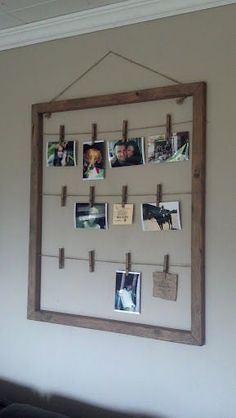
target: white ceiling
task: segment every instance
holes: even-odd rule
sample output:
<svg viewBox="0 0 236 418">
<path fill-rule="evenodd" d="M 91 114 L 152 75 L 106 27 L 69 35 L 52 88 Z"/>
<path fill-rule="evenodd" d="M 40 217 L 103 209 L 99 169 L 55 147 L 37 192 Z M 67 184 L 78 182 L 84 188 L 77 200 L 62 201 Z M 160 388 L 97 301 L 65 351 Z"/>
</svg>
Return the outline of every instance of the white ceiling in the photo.
<svg viewBox="0 0 236 418">
<path fill-rule="evenodd" d="M 0 0 L 0 30 L 43 20 L 91 9 L 116 3 L 127 1 L 128 0 Z"/>
<path fill-rule="evenodd" d="M 47 41 L 51 40 L 64 38 L 111 28 L 119 27 L 132 24 L 196 11 L 236 3 L 236 0 L 0 0 L 0 51 Z"/>
</svg>

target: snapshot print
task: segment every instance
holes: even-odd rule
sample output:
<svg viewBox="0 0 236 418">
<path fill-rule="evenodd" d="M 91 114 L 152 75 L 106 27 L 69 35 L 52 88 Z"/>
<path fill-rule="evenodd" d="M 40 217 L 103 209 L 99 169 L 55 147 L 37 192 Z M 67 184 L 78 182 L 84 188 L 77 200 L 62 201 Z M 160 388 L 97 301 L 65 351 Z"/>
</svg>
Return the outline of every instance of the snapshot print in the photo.
<svg viewBox="0 0 236 418">
<path fill-rule="evenodd" d="M 137 272 L 129 272 L 127 276 L 125 271 L 116 271 L 115 297 L 115 311 L 122 311 L 126 312 L 140 314 L 141 296 L 141 273 Z"/>
<path fill-rule="evenodd" d="M 178 200 L 174 202 L 160 202 L 158 207 L 155 203 L 145 203 L 141 204 L 141 215 L 142 227 L 144 231 L 166 231 L 181 230 L 180 211 L 179 204 Z"/>
<path fill-rule="evenodd" d="M 156 136 L 150 136 L 148 139 L 148 162 L 153 162 L 157 163 L 164 162 L 173 162 L 180 161 L 189 160 L 189 132 L 178 132 L 172 134 L 170 138 L 166 138 L 165 134 L 161 134 Z"/>
<path fill-rule="evenodd" d="M 88 142 L 83 142 L 83 180 L 97 180 L 105 178 L 105 141 L 97 141 L 92 144 Z"/>
<path fill-rule="evenodd" d="M 92 207 L 87 203 L 75 203 L 74 214 L 75 221 L 74 219 L 75 228 L 80 229 L 96 229 L 98 230 L 103 229 L 107 229 L 107 203 L 102 203 L 96 204 Z"/>
<path fill-rule="evenodd" d="M 129 166 L 140 165 L 144 164 L 144 140 L 143 136 L 138 138 L 131 138 L 126 141 L 121 140 L 113 141 L 109 141 L 108 152 L 108 156 L 110 167 L 124 167 Z"/>
<path fill-rule="evenodd" d="M 53 142 L 49 141 L 47 144 L 46 154 L 47 162 L 47 166 L 50 167 L 59 167 L 72 166 L 76 166 L 76 141 L 63 141 L 62 143 L 58 142 Z"/>
</svg>

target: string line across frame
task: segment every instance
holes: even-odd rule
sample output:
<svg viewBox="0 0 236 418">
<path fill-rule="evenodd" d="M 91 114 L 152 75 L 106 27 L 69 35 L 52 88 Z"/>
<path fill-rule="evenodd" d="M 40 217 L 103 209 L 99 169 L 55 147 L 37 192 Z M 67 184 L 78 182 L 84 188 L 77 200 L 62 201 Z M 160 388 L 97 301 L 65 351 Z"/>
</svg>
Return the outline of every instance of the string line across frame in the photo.
<svg viewBox="0 0 236 418">
<path fill-rule="evenodd" d="M 121 333 L 181 343 L 196 345 L 203 345 L 205 341 L 205 305 L 204 276 L 205 210 L 205 148 L 206 114 L 206 84 L 203 82 L 187 83 L 141 90 L 105 95 L 41 103 L 32 105 L 31 189 L 30 230 L 28 304 L 28 309 L 27 313 L 28 319 L 88 328 Z M 42 243 L 42 203 L 43 195 L 42 185 L 43 163 L 43 119 L 46 114 L 103 107 L 181 98 L 182 97 L 192 97 L 193 101 L 192 165 L 192 186 L 191 199 L 192 211 L 191 234 L 191 330 L 178 329 L 109 319 L 49 311 L 41 309 L 41 265 Z"/>
</svg>

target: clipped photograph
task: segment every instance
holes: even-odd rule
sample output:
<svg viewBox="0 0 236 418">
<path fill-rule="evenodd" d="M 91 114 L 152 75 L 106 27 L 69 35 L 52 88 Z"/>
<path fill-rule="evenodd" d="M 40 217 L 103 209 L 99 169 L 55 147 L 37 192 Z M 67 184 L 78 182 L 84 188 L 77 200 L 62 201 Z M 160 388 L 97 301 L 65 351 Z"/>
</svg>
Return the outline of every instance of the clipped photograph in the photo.
<svg viewBox="0 0 236 418">
<path fill-rule="evenodd" d="M 51 142 L 50 140 L 47 144 L 46 155 L 46 159 L 47 167 L 66 167 L 64 166 L 71 167 L 76 166 L 76 141 L 63 141 L 62 143 L 58 142 Z"/>
<path fill-rule="evenodd" d="M 83 180 L 101 180 L 105 178 L 105 141 L 97 141 L 93 143 L 95 144 L 91 144 L 91 142 L 83 142 Z"/>
<path fill-rule="evenodd" d="M 96 229 L 98 230 L 103 229 L 107 229 L 107 203 L 103 203 L 95 204 L 91 207 L 88 203 L 75 203 L 74 212 L 74 223 L 76 229 Z"/>
<path fill-rule="evenodd" d="M 156 203 L 145 203 L 141 204 L 141 217 L 142 227 L 144 231 L 168 231 L 181 230 L 180 212 L 179 201 L 173 202 L 161 202 L 157 207 Z"/>
<path fill-rule="evenodd" d="M 116 271 L 115 294 L 115 311 L 119 311 L 140 314 L 141 298 L 141 272 L 129 272 L 127 276 L 125 271 Z"/>
<path fill-rule="evenodd" d="M 124 204 L 126 205 L 118 204 L 113 204 L 113 209 L 112 224 L 115 225 L 131 225 L 133 222 L 134 204 Z"/>
<path fill-rule="evenodd" d="M 113 141 L 109 141 L 108 146 L 108 156 L 110 167 L 124 167 L 138 165 L 142 165 L 145 163 L 144 156 L 144 137 L 139 137 L 137 138 L 130 138 L 126 141 L 120 140 Z"/>
<path fill-rule="evenodd" d="M 189 132 L 178 132 L 172 134 L 170 138 L 166 138 L 165 134 L 162 134 L 148 137 L 147 152 L 147 158 L 149 163 L 152 162 L 156 163 L 167 162 L 173 162 L 189 160 Z"/>
</svg>

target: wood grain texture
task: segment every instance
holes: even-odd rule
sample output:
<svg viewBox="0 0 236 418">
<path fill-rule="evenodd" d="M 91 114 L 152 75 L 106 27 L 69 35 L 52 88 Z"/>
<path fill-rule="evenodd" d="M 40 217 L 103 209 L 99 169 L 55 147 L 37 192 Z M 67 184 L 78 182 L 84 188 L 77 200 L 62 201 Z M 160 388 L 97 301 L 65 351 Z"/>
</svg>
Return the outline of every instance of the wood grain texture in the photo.
<svg viewBox="0 0 236 418">
<path fill-rule="evenodd" d="M 206 115 L 206 83 L 198 83 L 182 84 L 143 90 L 84 98 L 37 104 L 32 106 L 32 140 L 31 163 L 31 195 L 30 228 L 29 271 L 28 302 L 28 318 L 34 320 L 120 333 L 186 344 L 199 345 L 205 344 L 205 307 L 204 284 L 205 218 L 205 169 Z M 192 215 L 191 238 L 191 330 L 185 330 L 128 322 L 41 310 L 40 305 L 41 271 L 42 210 L 42 169 L 43 147 L 43 114 L 126 104 L 137 103 L 182 97 L 193 96 L 193 129 L 192 152 Z"/>
<path fill-rule="evenodd" d="M 205 83 L 200 83 L 195 90 L 193 97 L 193 130 L 192 153 L 192 215 L 191 248 L 192 267 L 191 276 L 191 322 L 192 334 L 201 346 L 205 341 L 205 295 L 204 286 L 205 256 L 205 165 L 206 143 L 206 87 Z"/>
<path fill-rule="evenodd" d="M 95 317 L 83 316 L 43 310 L 35 311 L 30 319 L 57 324 L 61 324 L 76 327 L 87 328 L 104 331 L 108 331 L 123 334 L 128 334 L 130 335 L 148 338 L 157 339 L 173 342 L 188 344 L 198 345 L 197 341 L 192 335 L 191 331 L 187 330 L 176 329 L 150 325 L 133 323 L 108 319 L 104 319 Z"/>
<path fill-rule="evenodd" d="M 155 88 L 113 94 L 74 99 L 72 99 L 35 104 L 38 113 L 52 113 L 86 109 L 120 105 L 153 101 L 182 97 L 192 96 L 199 84 L 200 83 L 191 83 L 187 84 L 180 84 Z"/>
<path fill-rule="evenodd" d="M 29 249 L 29 269 L 28 292 L 28 318 L 35 311 L 40 310 L 41 277 L 41 247 L 42 225 L 42 167 L 43 145 L 43 119 L 42 114 L 38 114 L 35 105 L 32 108 L 32 133 L 31 156 L 31 186 L 30 209 L 30 226 Z"/>
</svg>

